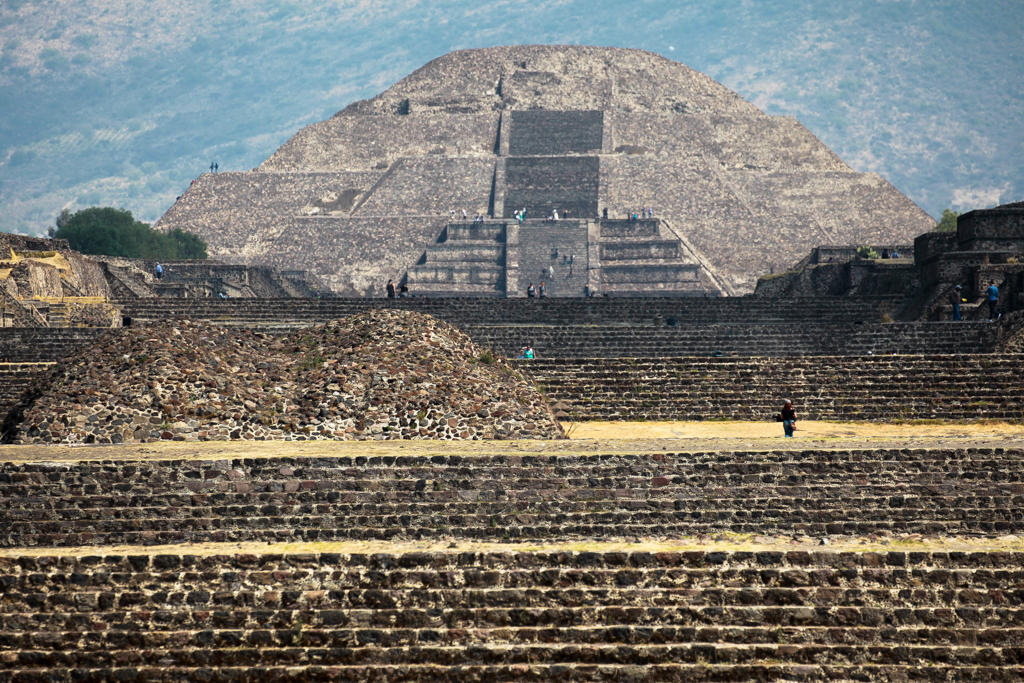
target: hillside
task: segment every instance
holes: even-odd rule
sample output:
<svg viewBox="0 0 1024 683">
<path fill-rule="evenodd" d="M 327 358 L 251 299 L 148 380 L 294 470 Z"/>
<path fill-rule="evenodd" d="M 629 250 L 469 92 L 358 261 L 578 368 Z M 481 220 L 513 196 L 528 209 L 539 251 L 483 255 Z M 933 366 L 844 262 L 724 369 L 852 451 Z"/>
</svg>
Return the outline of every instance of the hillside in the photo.
<svg viewBox="0 0 1024 683">
<path fill-rule="evenodd" d="M 0 229 L 39 232 L 49 226 L 59 209 L 110 203 L 130 209 L 142 220 L 154 221 L 213 159 L 222 171 L 251 169 L 303 125 L 328 117 L 354 100 L 375 95 L 403 75 L 439 55 L 458 48 L 517 43 L 581 43 L 641 48 L 658 52 L 707 73 L 769 113 L 794 115 L 857 170 L 879 172 L 934 216 L 950 204 L 965 209 L 1018 199 L 1024 192 L 1024 136 L 1024 12 L 1014 0 L 995 0 L 982 8 L 967 2 L 851 1 L 841 7 L 789 0 L 777 3 L 656 1 L 627 5 L 603 0 L 509 4 L 402 0 L 384 5 L 353 0 L 327 5 L 307 1 L 214 0 L 208 4 L 82 0 L 4 0 L 0 16 Z"/>
</svg>

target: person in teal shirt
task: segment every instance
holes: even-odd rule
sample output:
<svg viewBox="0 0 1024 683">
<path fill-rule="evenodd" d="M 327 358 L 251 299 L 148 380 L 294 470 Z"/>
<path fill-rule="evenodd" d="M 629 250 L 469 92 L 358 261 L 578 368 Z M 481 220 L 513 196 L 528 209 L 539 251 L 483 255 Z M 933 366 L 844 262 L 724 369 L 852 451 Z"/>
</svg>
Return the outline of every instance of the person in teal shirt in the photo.
<svg viewBox="0 0 1024 683">
<path fill-rule="evenodd" d="M 989 286 L 986 291 L 987 299 L 990 315 L 989 321 L 996 320 L 1001 316 L 997 312 L 997 307 L 999 295 L 999 291 L 994 281 L 991 281 Z"/>
</svg>

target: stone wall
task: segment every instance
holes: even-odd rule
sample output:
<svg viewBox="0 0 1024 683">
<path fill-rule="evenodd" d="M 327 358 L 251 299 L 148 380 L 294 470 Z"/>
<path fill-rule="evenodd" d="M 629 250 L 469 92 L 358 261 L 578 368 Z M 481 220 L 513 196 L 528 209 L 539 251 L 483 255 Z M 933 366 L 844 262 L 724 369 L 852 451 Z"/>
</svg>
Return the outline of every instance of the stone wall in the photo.
<svg viewBox="0 0 1024 683">
<path fill-rule="evenodd" d="M 430 156 L 405 158 L 396 162 L 357 206 L 353 213 L 355 217 L 398 216 L 433 217 L 446 216 L 454 209 L 459 216 L 464 209 L 471 218 L 488 213 L 495 165 L 494 158 Z M 354 240 L 367 237 L 354 234 L 349 237 Z"/>
</svg>

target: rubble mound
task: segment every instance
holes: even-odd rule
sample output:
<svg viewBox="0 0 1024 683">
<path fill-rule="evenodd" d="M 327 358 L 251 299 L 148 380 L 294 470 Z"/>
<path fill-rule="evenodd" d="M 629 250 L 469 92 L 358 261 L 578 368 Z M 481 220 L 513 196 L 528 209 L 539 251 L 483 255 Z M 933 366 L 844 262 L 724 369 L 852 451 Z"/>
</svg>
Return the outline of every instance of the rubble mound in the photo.
<svg viewBox="0 0 1024 683">
<path fill-rule="evenodd" d="M 12 443 L 127 443 L 169 440 L 444 439 L 562 438 L 563 431 L 540 393 L 504 360 L 472 343 L 460 330 L 429 316 L 405 311 L 373 311 L 303 330 L 279 339 L 267 335 L 184 320 L 168 321 L 106 334 L 95 344 L 74 353 L 38 382 L 28 396 L 31 402 L 6 437 Z"/>
<path fill-rule="evenodd" d="M 542 395 L 515 369 L 497 355 L 474 344 L 467 335 L 451 325 L 427 315 L 397 310 L 375 310 L 294 333 L 270 348 L 278 352 L 290 350 L 303 355 L 296 372 L 296 399 L 300 413 L 325 434 L 353 433 L 391 438 L 442 438 L 446 439 L 493 438 L 561 438 L 562 430 Z"/>
</svg>

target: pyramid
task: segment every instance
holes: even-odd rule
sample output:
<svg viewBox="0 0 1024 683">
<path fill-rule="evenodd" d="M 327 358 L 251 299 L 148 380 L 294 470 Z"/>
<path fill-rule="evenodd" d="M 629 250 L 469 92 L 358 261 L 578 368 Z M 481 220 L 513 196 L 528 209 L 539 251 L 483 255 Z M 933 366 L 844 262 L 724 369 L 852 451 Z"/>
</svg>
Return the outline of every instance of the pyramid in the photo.
<svg viewBox="0 0 1024 683">
<path fill-rule="evenodd" d="M 770 116 L 702 73 L 653 53 L 631 49 L 572 46 L 515 46 L 457 51 L 434 60 L 372 99 L 355 102 L 327 120 L 304 127 L 252 172 L 205 174 L 159 219 L 158 228 L 193 231 L 209 243 L 211 255 L 224 261 L 310 271 L 342 296 L 381 296 L 388 279 L 407 283 L 415 295 L 523 296 L 528 284 L 546 280 L 550 296 L 584 296 L 588 291 L 620 296 L 735 294 L 750 292 L 759 274 L 785 268 L 818 244 L 906 243 L 935 224 L 921 209 L 877 174 L 855 172 L 794 118 Z"/>
</svg>

